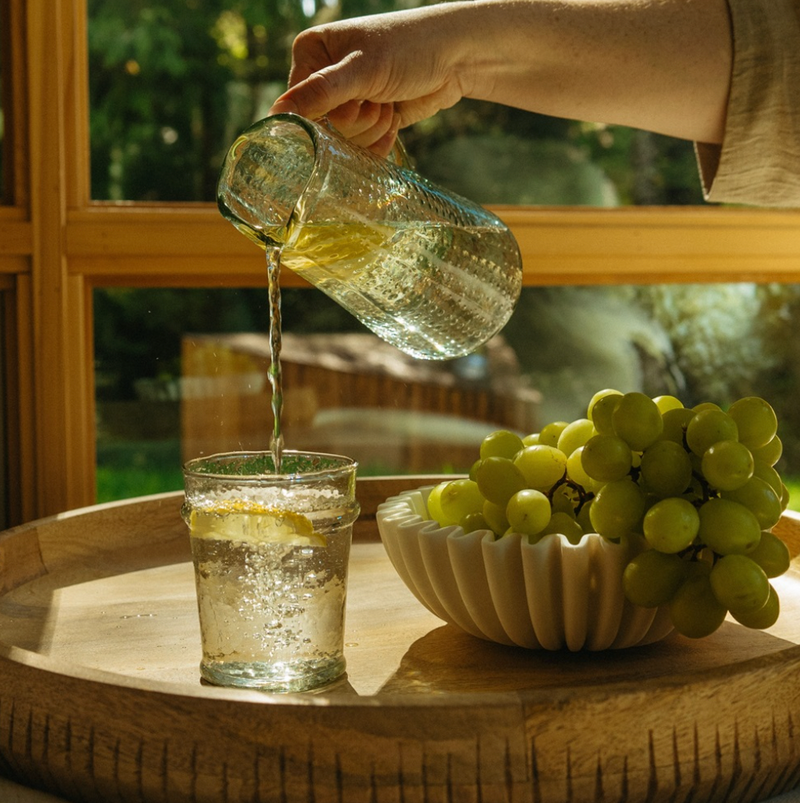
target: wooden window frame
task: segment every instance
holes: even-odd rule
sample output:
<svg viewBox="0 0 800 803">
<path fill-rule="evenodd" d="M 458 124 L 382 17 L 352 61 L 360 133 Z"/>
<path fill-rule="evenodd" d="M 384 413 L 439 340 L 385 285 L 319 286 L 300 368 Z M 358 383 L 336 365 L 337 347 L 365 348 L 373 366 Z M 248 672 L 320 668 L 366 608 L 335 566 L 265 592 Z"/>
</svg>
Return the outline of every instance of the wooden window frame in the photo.
<svg viewBox="0 0 800 803">
<path fill-rule="evenodd" d="M 212 204 L 112 204 L 91 202 L 89 181 L 88 92 L 85 0 L 2 0 L 4 104 L 7 124 L 6 168 L 11 178 L 12 203 L 0 208 L 0 285 L 5 301 L 5 334 L 11 518 L 14 523 L 92 504 L 95 497 L 95 420 L 92 335 L 92 290 L 106 286 L 264 286 L 263 257 L 224 221 Z M 494 210 L 513 228 L 523 253 L 526 285 L 583 285 L 752 281 L 800 282 L 800 212 L 704 207 L 602 209 L 498 207 Z M 287 274 L 286 285 L 302 283 Z"/>
</svg>

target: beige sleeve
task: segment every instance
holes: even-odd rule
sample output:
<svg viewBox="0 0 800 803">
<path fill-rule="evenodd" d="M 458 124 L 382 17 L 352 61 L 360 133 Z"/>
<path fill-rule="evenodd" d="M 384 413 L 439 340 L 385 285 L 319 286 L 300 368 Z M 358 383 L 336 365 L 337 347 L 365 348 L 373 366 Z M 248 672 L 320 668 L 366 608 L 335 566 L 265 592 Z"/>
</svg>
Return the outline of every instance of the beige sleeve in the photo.
<svg viewBox="0 0 800 803">
<path fill-rule="evenodd" d="M 778 207 L 800 207 L 800 0 L 728 0 L 731 15 L 734 49 L 731 85 L 724 138 L 721 146 L 698 143 L 696 149 L 705 195 L 708 201 Z"/>
</svg>

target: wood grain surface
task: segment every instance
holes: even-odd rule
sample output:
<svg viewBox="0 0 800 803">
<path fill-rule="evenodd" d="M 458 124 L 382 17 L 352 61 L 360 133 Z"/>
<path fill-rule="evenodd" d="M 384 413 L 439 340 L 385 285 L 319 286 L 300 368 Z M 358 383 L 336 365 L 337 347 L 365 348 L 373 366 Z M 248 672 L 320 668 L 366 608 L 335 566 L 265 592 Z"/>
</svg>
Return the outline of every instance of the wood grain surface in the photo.
<svg viewBox="0 0 800 803">
<path fill-rule="evenodd" d="M 169 494 L 88 508 L 29 524 L 0 534 L 0 774 L 75 802 L 100 803 L 290 803 L 444 801 L 524 801 L 539 802 L 762 801 L 800 783 L 800 558 L 776 584 L 782 601 L 782 617 L 769 632 L 753 632 L 727 621 L 714 636 L 695 642 L 676 635 L 649 647 L 602 653 L 552 653 L 507 647 L 476 639 L 435 618 L 412 597 L 390 565 L 373 525 L 376 504 L 401 490 L 430 483 L 434 478 L 408 477 L 358 481 L 362 512 L 352 553 L 346 636 L 347 678 L 315 694 L 276 695 L 212 687 L 199 682 L 199 635 L 187 533 L 179 514 L 182 494 Z M 778 527 L 795 557 L 800 550 L 800 518 L 788 513 Z"/>
</svg>

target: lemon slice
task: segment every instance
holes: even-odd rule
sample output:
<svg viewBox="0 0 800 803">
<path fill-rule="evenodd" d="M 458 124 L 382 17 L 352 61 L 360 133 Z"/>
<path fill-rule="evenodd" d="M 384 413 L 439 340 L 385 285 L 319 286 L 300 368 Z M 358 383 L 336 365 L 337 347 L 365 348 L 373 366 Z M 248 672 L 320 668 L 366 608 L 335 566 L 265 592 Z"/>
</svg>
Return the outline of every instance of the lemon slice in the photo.
<svg viewBox="0 0 800 803">
<path fill-rule="evenodd" d="M 254 544 L 267 543 L 301 546 L 327 546 L 327 538 L 322 534 L 314 531 L 312 522 L 305 516 L 297 512 L 238 501 L 217 503 L 213 507 L 192 509 L 189 523 L 192 537 L 246 542 Z"/>
</svg>

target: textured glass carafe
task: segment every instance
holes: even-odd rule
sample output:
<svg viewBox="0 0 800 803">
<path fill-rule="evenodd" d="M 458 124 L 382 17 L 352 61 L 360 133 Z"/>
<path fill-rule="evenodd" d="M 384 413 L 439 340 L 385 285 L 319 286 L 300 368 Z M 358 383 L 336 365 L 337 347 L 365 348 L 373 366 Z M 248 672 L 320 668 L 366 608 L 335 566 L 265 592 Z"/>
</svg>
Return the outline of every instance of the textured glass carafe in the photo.
<svg viewBox="0 0 800 803">
<path fill-rule="evenodd" d="M 249 128 L 232 144 L 223 166 L 218 185 L 219 210 L 240 231 L 262 247 L 280 247 L 281 263 L 326 293 L 386 341 L 418 358 L 449 359 L 473 352 L 504 326 L 515 307 L 521 288 L 521 260 L 518 245 L 508 228 L 485 208 L 436 186 L 408 168 L 391 162 L 353 144 L 322 125 L 294 115 L 274 115 Z"/>
</svg>

